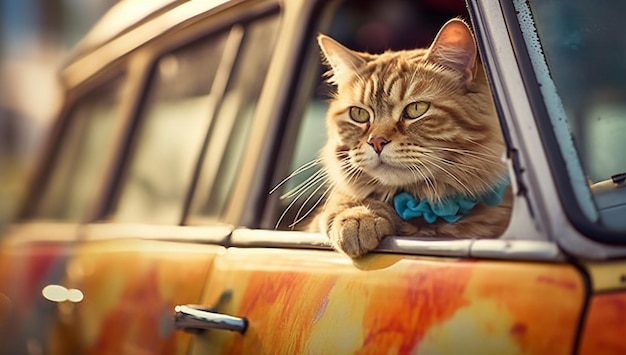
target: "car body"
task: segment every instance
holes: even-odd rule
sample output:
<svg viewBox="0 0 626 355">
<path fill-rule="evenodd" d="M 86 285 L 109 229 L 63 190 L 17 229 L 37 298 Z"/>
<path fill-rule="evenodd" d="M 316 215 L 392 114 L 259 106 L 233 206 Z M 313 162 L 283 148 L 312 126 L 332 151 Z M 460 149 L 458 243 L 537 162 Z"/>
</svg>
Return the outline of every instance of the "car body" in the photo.
<svg viewBox="0 0 626 355">
<path fill-rule="evenodd" d="M 143 2 L 120 2 L 80 44 L 61 72 L 65 101 L 33 177 L 20 214 L 3 237 L 0 252 L 0 352 L 8 354 L 49 354 L 368 353 L 620 354 L 626 352 L 626 235 L 621 216 L 626 208 L 619 176 L 588 186 L 581 167 L 594 159 L 595 150 L 582 150 L 582 164 L 553 112 L 556 106 L 548 98 L 554 85 L 558 65 L 542 56 L 553 33 L 538 19 L 551 10 L 533 1 L 382 1 L 260 0 Z M 281 196 L 306 178 L 280 181 L 315 157 L 324 139 L 324 112 L 328 89 L 320 83 L 323 71 L 314 37 L 322 31 L 355 48 L 374 51 L 428 44 L 444 20 L 458 15 L 471 21 L 503 128 L 515 204 L 507 231 L 498 239 L 387 237 L 373 253 L 354 260 L 332 250 L 325 235 L 292 230 L 291 225 L 308 207 L 290 208 Z M 577 39 L 565 36 L 570 49 L 585 43 L 582 29 Z M 604 130 L 620 132 L 618 119 Z M 277 185 L 283 192 L 269 193 Z"/>
</svg>

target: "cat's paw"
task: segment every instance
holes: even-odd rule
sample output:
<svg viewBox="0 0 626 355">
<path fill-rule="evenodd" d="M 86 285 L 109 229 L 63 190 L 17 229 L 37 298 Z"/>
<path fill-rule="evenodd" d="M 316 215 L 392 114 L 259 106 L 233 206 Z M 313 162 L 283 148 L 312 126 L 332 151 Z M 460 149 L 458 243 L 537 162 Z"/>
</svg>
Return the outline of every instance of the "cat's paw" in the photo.
<svg viewBox="0 0 626 355">
<path fill-rule="evenodd" d="M 353 258 L 361 256 L 374 249 L 379 245 L 380 241 L 383 237 L 395 234 L 395 229 L 393 223 L 389 219 L 374 212 L 364 206 L 350 207 L 336 215 L 328 232 L 329 237 L 335 248 Z"/>
</svg>

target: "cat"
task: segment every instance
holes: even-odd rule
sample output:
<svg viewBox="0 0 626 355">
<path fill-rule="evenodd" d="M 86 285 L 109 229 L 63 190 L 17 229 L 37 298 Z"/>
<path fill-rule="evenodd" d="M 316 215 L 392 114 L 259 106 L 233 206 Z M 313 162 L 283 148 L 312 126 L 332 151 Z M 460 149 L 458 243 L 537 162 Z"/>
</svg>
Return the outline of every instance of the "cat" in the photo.
<svg viewBox="0 0 626 355">
<path fill-rule="evenodd" d="M 328 82 L 337 89 L 330 101 L 327 116 L 328 137 L 320 157 L 329 181 L 329 190 L 321 207 L 309 225 L 308 230 L 326 233 L 335 249 L 351 257 L 359 257 L 376 248 L 384 236 L 463 237 L 482 238 L 499 236 L 507 228 L 512 198 L 508 185 L 507 168 L 501 157 L 505 150 L 501 130 L 482 65 L 478 62 L 476 45 L 472 32 L 462 19 L 452 19 L 442 27 L 429 48 L 369 54 L 350 50 L 328 36 L 321 34 L 317 38 L 324 60 L 329 67 Z"/>
</svg>

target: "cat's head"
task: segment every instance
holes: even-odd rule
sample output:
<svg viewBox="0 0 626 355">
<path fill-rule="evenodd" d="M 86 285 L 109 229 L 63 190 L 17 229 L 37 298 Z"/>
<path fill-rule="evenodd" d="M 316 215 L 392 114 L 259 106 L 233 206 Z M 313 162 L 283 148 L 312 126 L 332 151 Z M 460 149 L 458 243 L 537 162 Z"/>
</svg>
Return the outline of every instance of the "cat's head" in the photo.
<svg viewBox="0 0 626 355">
<path fill-rule="evenodd" d="M 402 189 L 434 200 L 453 193 L 480 194 L 502 175 L 502 137 L 487 84 L 477 60 L 476 44 L 468 26 L 461 19 L 453 19 L 444 25 L 429 48 L 401 51 L 390 51 L 377 55 L 352 51 L 329 37 L 320 34 L 318 41 L 330 70 L 328 76 L 330 81 L 338 90 L 330 102 L 327 120 L 329 141 L 324 150 L 324 159 L 334 184 L 358 194 L 390 194 Z"/>
</svg>

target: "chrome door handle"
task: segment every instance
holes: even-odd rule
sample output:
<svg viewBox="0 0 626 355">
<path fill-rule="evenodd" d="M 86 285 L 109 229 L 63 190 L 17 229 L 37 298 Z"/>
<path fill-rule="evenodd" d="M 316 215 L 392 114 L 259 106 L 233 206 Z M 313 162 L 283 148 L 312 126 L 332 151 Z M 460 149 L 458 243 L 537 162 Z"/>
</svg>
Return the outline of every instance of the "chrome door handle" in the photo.
<svg viewBox="0 0 626 355">
<path fill-rule="evenodd" d="M 248 324 L 247 319 L 216 313 L 210 309 L 194 305 L 177 305 L 174 309 L 175 313 L 174 318 L 174 325 L 176 329 L 189 330 L 199 330 L 214 329 L 236 331 L 244 334 Z"/>
</svg>

